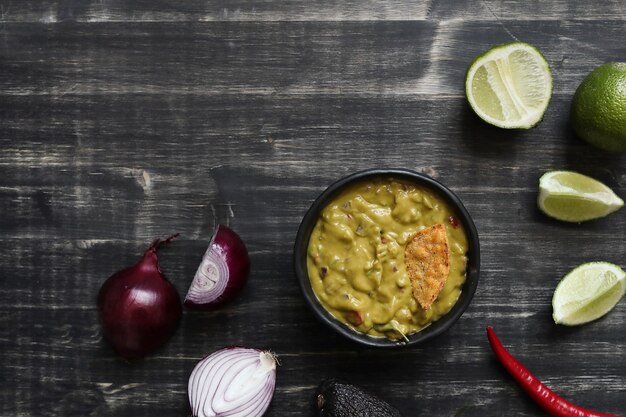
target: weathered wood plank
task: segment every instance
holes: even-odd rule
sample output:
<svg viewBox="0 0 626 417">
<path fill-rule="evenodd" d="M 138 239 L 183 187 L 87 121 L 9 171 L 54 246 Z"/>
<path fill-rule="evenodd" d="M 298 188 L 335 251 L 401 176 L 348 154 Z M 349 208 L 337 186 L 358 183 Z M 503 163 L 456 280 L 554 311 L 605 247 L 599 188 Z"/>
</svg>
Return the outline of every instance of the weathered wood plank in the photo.
<svg viewBox="0 0 626 417">
<path fill-rule="evenodd" d="M 523 220 L 541 220 L 533 201 L 539 176 L 546 170 L 560 168 L 577 169 L 602 180 L 625 195 L 626 179 L 620 161 L 590 147 L 572 136 L 567 127 L 567 113 L 548 113 L 544 122 L 534 131 L 511 133 L 515 138 L 502 138 L 502 133 L 479 122 L 461 98 L 430 100 L 409 97 L 394 99 L 320 97 L 316 98 L 207 97 L 110 96 L 100 98 L 77 96 L 59 100 L 45 96 L 6 96 L 0 108 L 13 116 L 0 129 L 0 164 L 6 172 L 0 180 L 0 206 L 5 214 L 0 221 L 6 238 L 77 239 L 85 241 L 137 239 L 147 241 L 157 235 L 178 231 L 191 238 L 207 237 L 217 222 L 228 223 L 233 216 L 246 224 L 257 224 L 254 212 L 266 217 L 258 227 L 275 238 L 286 224 L 293 232 L 314 196 L 336 179 L 354 170 L 384 166 L 405 166 L 435 176 L 462 195 L 473 194 L 465 200 L 480 227 L 485 221 L 497 231 Z M 512 198 L 517 202 L 514 220 L 506 210 L 491 212 L 492 204 L 507 204 Z M 568 108 L 569 97 L 554 97 L 553 108 Z M 149 116 L 140 109 L 151 108 Z"/>
<path fill-rule="evenodd" d="M 600 63 L 621 58 L 624 54 L 625 25 L 619 21 L 511 21 L 504 26 L 491 22 L 456 21 L 438 23 L 429 21 L 407 22 L 226 22 L 177 24 L 173 23 L 113 23 L 103 24 L 71 23 L 49 26 L 38 24 L 5 24 L 0 27 L 0 36 L 6 46 L 0 53 L 5 64 L 0 75 L 1 95 L 52 95 L 62 102 L 65 95 L 131 94 L 240 95 L 309 95 L 313 94 L 393 96 L 405 95 L 462 96 L 465 71 L 474 57 L 492 45 L 512 41 L 511 33 L 518 39 L 534 44 L 544 52 L 553 69 L 555 94 L 571 94 L 589 71 Z M 149 113 L 150 108 L 132 110 L 137 117 Z M 591 40 L 585 33 L 595 33 Z"/>
<path fill-rule="evenodd" d="M 172 0 L 129 0 L 91 0 L 87 1 L 67 0 L 3 0 L 0 9 L 0 22 L 38 22 L 48 24 L 67 21 L 104 22 L 116 21 L 129 22 L 157 21 L 327 21 L 426 20 L 483 20 L 487 21 L 510 20 L 560 20 L 566 18 L 589 20 L 622 20 L 626 7 L 620 0 L 607 0 L 592 3 L 557 0 L 548 2 L 537 0 L 522 2 L 509 0 L 505 1 L 485 0 L 479 2 L 468 0 L 431 0 L 427 1 L 409 0 L 320 0 L 313 2 L 305 0 L 228 0 L 207 1 L 201 0 L 189 0 L 183 3 Z"/>
<path fill-rule="evenodd" d="M 97 415 L 148 415 L 156 410 L 182 414 L 185 407 L 185 382 L 193 366 L 203 353 L 231 343 L 255 344 L 261 347 L 268 339 L 273 341 L 271 346 L 281 357 L 278 387 L 271 415 L 290 416 L 305 415 L 315 385 L 326 376 L 340 376 L 352 380 L 392 401 L 408 415 L 419 413 L 450 415 L 462 407 L 470 407 L 467 415 L 478 416 L 493 410 L 508 410 L 515 416 L 540 414 L 491 357 L 485 339 L 477 336 L 484 334 L 483 319 L 464 317 L 451 331 L 424 347 L 390 353 L 367 349 L 354 352 L 352 346 L 324 328 L 301 308 L 282 310 L 261 305 L 253 314 L 205 313 L 185 313 L 179 330 L 168 344 L 155 355 L 139 363 L 128 364 L 113 358 L 97 333 L 94 311 L 66 311 L 40 316 L 33 330 L 29 311 L 12 310 L 13 326 L 3 326 L 2 337 L 16 338 L 14 344 L 23 351 L 19 354 L 10 352 L 1 376 L 17 382 L 3 390 L 12 397 L 10 409 L 5 401 L 2 406 L 21 415 L 66 415 L 73 410 L 86 410 Z M 613 363 L 610 373 L 603 362 L 608 355 L 620 356 L 611 346 L 619 343 L 619 337 L 613 330 L 618 323 L 604 320 L 587 327 L 584 332 L 550 330 L 552 326 L 516 329 L 510 326 L 510 316 L 492 321 L 505 342 L 531 369 L 562 394 L 589 406 L 618 412 L 624 394 L 623 377 L 625 369 L 622 362 Z M 298 319 L 298 326 L 275 325 L 272 320 Z M 253 317 L 264 317 L 268 322 L 250 326 Z M 382 384 L 386 374 L 393 374 L 393 378 Z M 587 360 L 579 361 L 582 354 Z"/>
</svg>

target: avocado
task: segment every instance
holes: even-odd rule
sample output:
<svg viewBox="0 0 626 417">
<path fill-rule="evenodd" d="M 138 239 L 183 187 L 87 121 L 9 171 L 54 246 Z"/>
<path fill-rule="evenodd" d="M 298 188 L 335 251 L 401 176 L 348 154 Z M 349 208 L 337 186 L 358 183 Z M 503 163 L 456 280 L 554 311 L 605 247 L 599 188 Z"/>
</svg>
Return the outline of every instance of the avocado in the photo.
<svg viewBox="0 0 626 417">
<path fill-rule="evenodd" d="M 343 381 L 332 379 L 322 382 L 316 393 L 315 402 L 315 408 L 319 417 L 402 417 L 398 410 L 380 399 L 358 388 Z"/>
</svg>

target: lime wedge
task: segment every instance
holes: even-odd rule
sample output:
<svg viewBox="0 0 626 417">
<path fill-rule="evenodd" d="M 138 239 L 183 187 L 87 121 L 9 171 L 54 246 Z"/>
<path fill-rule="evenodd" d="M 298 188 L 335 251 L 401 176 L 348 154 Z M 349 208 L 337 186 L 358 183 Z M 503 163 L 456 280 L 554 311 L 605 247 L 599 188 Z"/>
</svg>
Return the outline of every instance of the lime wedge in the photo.
<svg viewBox="0 0 626 417">
<path fill-rule="evenodd" d="M 474 59 L 467 72 L 465 84 L 466 96 L 472 108 L 481 119 L 488 123 L 498 127 L 511 129 L 515 128 L 526 129 L 533 127 L 541 121 L 546 110 L 552 94 L 552 77 L 549 65 L 541 53 L 534 47 L 526 43 L 517 42 L 494 47 Z"/>
<path fill-rule="evenodd" d="M 538 207 L 547 215 L 562 221 L 575 222 L 580 222 L 600 218 L 616 211 L 624 206 L 624 201 L 620 198 L 606 185 L 590 177 L 571 171 L 552 171 L 544 174 L 539 181 Z"/>
<path fill-rule="evenodd" d="M 572 326 L 587 323 L 605 315 L 619 302 L 626 292 L 626 273 L 619 266 L 606 262 L 591 262 L 579 266 L 566 275 L 557 286 L 552 301 L 554 323 Z"/>
</svg>

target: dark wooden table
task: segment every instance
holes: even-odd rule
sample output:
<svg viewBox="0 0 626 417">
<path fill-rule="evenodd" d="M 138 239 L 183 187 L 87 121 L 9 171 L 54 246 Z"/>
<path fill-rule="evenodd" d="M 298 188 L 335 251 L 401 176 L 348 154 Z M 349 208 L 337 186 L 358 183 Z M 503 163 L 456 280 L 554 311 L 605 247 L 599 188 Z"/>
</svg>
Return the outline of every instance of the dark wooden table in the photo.
<svg viewBox="0 0 626 417">
<path fill-rule="evenodd" d="M 407 416 L 544 416 L 496 362 L 486 342 L 485 325 L 492 324 L 511 351 L 558 393 L 590 408 L 624 415 L 626 408 L 626 303 L 622 302 L 605 319 L 577 328 L 556 327 L 551 318 L 551 297 L 556 284 L 571 268 L 588 261 L 605 260 L 625 266 L 626 209 L 602 220 L 574 226 L 545 218 L 535 206 L 538 177 L 547 170 L 572 169 L 596 177 L 626 197 L 626 157 L 597 151 L 573 136 L 568 121 L 571 96 L 584 76 L 602 62 L 626 60 L 626 5 L 622 0 L 484 1 L 454 0 L 429 1 L 187 0 L 0 0 L 0 415 L 5 416 L 185 416 L 187 376 L 201 356 L 227 344 L 270 348 L 280 356 L 278 384 L 269 416 L 308 416 L 314 388 L 325 377 L 341 376 L 389 400 Z M 464 201 L 480 232 L 482 256 L 481 281 L 472 305 L 449 332 L 422 346 L 388 352 L 363 348 L 341 338 L 319 323 L 304 303 L 293 274 L 292 246 L 301 218 L 315 197 L 336 178 L 370 167 L 404 167 L 427 173 L 451 187 Z M 102 337 L 94 301 L 101 283 L 115 271 L 134 263 L 154 237 L 180 232 L 181 238 L 161 252 L 161 268 L 184 295 L 216 224 L 230 224 L 248 244 L 253 266 L 249 283 L 237 301 L 213 313 L 186 312 L 171 342 L 144 360 L 129 364 L 117 358 Z M 543 123 L 530 131 L 506 131 L 484 125 L 467 106 L 463 91 L 465 70 L 474 57 L 491 46 L 515 40 L 533 43 L 544 53 L 555 75 L 553 97 Z"/>
</svg>

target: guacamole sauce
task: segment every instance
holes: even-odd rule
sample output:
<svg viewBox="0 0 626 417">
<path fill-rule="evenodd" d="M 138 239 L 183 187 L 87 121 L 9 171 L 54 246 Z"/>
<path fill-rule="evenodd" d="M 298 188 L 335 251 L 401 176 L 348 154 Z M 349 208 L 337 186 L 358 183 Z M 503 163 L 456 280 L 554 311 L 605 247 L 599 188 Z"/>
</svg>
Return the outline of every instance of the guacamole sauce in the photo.
<svg viewBox="0 0 626 417">
<path fill-rule="evenodd" d="M 307 261 L 308 273 L 314 292 L 322 304 L 336 319 L 357 331 L 376 337 L 386 337 L 396 340 L 422 329 L 447 313 L 458 300 L 465 278 L 467 259 L 467 240 L 465 232 L 447 203 L 433 191 L 404 180 L 389 178 L 382 178 L 358 183 L 346 189 L 323 209 L 310 237 Z M 404 260 L 405 245 L 419 231 L 437 223 L 445 225 L 449 246 L 450 273 L 442 290 L 429 310 L 422 309 L 414 299 Z"/>
</svg>

